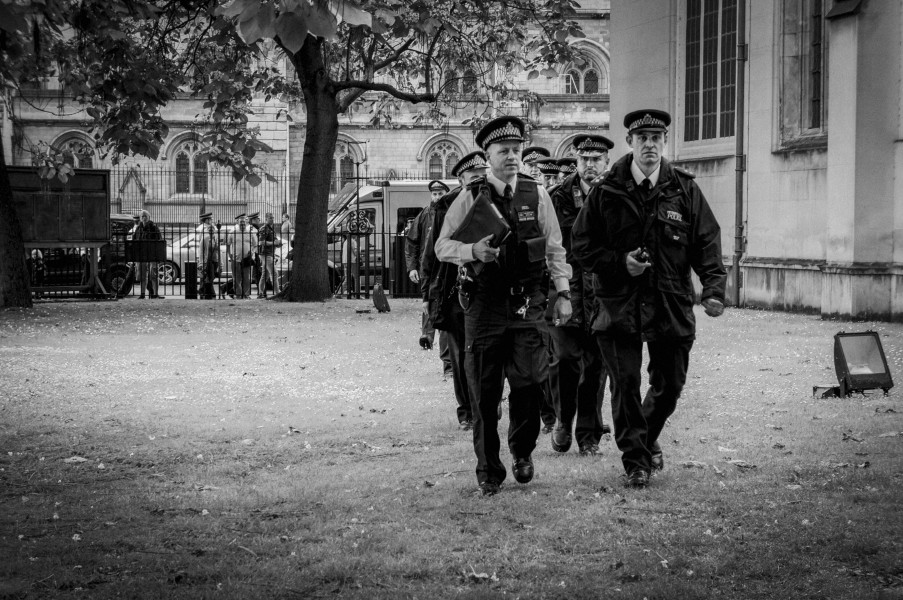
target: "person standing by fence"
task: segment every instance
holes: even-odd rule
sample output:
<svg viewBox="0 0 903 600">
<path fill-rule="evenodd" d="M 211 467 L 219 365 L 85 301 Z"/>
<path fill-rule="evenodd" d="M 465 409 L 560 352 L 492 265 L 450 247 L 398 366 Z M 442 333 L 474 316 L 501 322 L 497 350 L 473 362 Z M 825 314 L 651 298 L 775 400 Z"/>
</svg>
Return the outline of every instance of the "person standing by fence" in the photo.
<svg viewBox="0 0 903 600">
<path fill-rule="evenodd" d="M 227 254 L 231 266 L 236 298 L 245 299 L 250 298 L 252 268 L 254 263 L 253 250 L 258 244 L 256 233 L 249 227 L 246 214 L 242 213 L 236 217 L 236 225 L 226 235 Z"/>
<path fill-rule="evenodd" d="M 140 261 L 138 265 L 139 299 L 145 299 L 145 288 L 152 298 L 163 298 L 158 293 L 158 270 L 157 263 L 153 261 Z M 144 242 L 162 240 L 162 235 L 158 227 L 151 219 L 148 210 L 141 210 L 140 219 L 131 239 Z M 142 252 L 152 252 L 152 248 L 142 248 Z"/>
<path fill-rule="evenodd" d="M 261 273 L 258 282 L 258 298 L 267 298 L 267 278 L 272 282 L 273 292 L 274 297 L 279 293 L 279 284 L 275 269 L 275 254 L 276 248 L 281 246 L 282 242 L 280 238 L 276 236 L 273 213 L 268 212 L 265 216 L 266 222 L 258 231 L 259 251 L 258 253 L 261 261 Z"/>
<path fill-rule="evenodd" d="M 220 272 L 220 246 L 216 230 L 212 223 L 212 213 L 208 212 L 198 216 L 201 223 L 196 231 L 197 236 L 198 260 L 200 268 L 200 299 L 214 299 L 216 295 L 213 282 Z"/>
</svg>

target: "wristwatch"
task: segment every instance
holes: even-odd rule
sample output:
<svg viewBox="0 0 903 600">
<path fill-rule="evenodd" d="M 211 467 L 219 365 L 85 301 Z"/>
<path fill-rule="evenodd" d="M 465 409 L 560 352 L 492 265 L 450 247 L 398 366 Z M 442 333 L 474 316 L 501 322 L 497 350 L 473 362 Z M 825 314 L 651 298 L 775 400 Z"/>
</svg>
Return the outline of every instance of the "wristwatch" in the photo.
<svg viewBox="0 0 903 600">
<path fill-rule="evenodd" d="M 557 292 L 559 298 L 564 298 L 568 300 L 569 302 L 571 299 L 571 295 L 570 290 L 565 290 L 561 291 Z"/>
</svg>

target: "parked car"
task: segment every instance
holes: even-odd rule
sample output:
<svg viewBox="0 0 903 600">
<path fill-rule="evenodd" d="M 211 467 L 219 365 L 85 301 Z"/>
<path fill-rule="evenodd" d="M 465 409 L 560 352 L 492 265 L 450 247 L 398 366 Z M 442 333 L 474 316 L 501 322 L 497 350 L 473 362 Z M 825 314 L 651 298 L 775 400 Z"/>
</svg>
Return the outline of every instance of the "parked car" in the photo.
<svg viewBox="0 0 903 600">
<path fill-rule="evenodd" d="M 194 231 L 178 238 L 167 245 L 166 254 L 166 260 L 158 264 L 158 281 L 163 284 L 171 284 L 181 280 L 184 274 L 186 262 L 197 262 L 199 258 L 198 237 Z M 277 274 L 281 275 L 290 269 L 288 255 L 290 249 L 289 240 L 277 235 L 277 239 L 281 240 L 282 246 L 277 247 L 274 258 Z M 220 243 L 220 256 L 222 257 L 221 274 L 223 278 L 232 278 L 231 265 L 226 259 L 226 243 Z M 219 237 L 224 238 L 226 231 L 222 231 Z"/>
</svg>

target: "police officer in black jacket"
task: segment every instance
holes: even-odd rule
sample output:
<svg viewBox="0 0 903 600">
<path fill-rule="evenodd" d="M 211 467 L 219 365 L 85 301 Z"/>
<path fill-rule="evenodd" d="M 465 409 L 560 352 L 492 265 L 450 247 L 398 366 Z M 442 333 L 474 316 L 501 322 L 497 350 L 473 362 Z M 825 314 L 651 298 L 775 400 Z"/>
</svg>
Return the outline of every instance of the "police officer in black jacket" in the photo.
<svg viewBox="0 0 903 600">
<path fill-rule="evenodd" d="M 497 410 L 506 376 L 510 385 L 508 446 L 514 460 L 512 469 L 516 481 L 527 484 L 534 476 L 533 456 L 540 425 L 539 408 L 548 371 L 547 325 L 544 319 L 549 271 L 559 295 L 553 310 L 553 319 L 566 323 L 571 314 L 568 285 L 572 270 L 567 263 L 556 216 L 547 193 L 533 178 L 518 174 L 525 126 L 517 117 L 500 117 L 487 123 L 476 135 L 476 140 L 486 154 L 490 167 L 487 177 L 476 181 L 458 196 L 449 209 L 434 248 L 439 260 L 472 267 L 473 281 L 465 316 L 466 366 L 473 379 L 471 387 L 474 418 L 474 448 L 477 458 L 476 473 L 482 495 L 496 495 L 507 472 L 499 458 L 500 442 L 497 429 Z M 491 202 L 509 224 L 511 233 L 498 248 L 490 246 L 491 234 L 473 244 L 452 240 L 476 198 Z"/>
<path fill-rule="evenodd" d="M 577 136 L 573 141 L 577 156 L 576 172 L 567 176 L 550 194 L 558 218 L 568 262 L 573 270 L 570 286 L 573 315 L 566 325 L 550 328 L 551 340 L 551 352 L 549 370 L 549 386 L 556 419 L 551 438 L 552 449 L 558 452 L 568 452 L 575 435 L 581 456 L 596 455 L 599 451 L 599 443 L 606 430 L 601 411 L 607 374 L 600 352 L 589 327 L 593 308 L 593 274 L 583 270 L 574 258 L 571 249 L 571 229 L 594 180 L 604 173 L 608 164 L 608 152 L 615 144 L 605 136 L 586 133 Z"/>
<path fill-rule="evenodd" d="M 690 270 L 697 274 L 702 284 L 702 304 L 706 314 L 715 318 L 723 313 L 726 275 L 722 260 L 720 226 L 690 173 L 673 166 L 662 155 L 671 118 L 666 112 L 652 109 L 630 112 L 623 122 L 628 131 L 627 142 L 634 151 L 618 160 L 598 187 L 593 190 L 574 224 L 571 237 L 573 254 L 583 267 L 598 275 L 596 290 L 599 311 L 592 326 L 614 386 L 612 402 L 616 443 L 621 451 L 629 487 L 646 488 L 652 470 L 663 469 L 663 455 L 657 440 L 668 418 L 672 414 L 686 380 L 689 355 L 695 338 L 694 293 Z M 643 341 L 648 345 L 650 385 L 644 399 L 640 394 Z"/>
<path fill-rule="evenodd" d="M 428 303 L 429 325 L 445 333 L 448 345 L 454 389 L 457 402 L 457 416 L 460 429 L 470 431 L 473 427 L 473 413 L 471 404 L 470 381 L 465 366 L 465 334 L 464 311 L 458 300 L 457 285 L 458 266 L 452 263 L 438 261 L 434 250 L 435 238 L 441 230 L 449 207 L 464 187 L 480 177 L 485 177 L 488 168 L 483 151 L 475 151 L 464 156 L 452 169 L 452 175 L 458 178 L 461 184 L 444 195 L 435 203 L 433 221 L 426 239 L 421 264 L 421 286 L 424 302 Z"/>
</svg>

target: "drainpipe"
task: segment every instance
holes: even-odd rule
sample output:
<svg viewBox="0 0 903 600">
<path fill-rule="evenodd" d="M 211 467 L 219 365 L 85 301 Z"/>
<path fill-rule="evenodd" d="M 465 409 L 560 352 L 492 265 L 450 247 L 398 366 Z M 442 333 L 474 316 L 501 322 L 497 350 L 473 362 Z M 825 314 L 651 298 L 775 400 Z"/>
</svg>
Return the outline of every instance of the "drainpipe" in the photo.
<svg viewBox="0 0 903 600">
<path fill-rule="evenodd" d="M 746 0 L 738 0 L 737 7 L 738 12 L 736 66 L 736 129 L 735 134 L 736 144 L 735 167 L 736 178 L 735 201 L 735 226 L 734 249 L 732 264 L 733 296 L 732 301 L 735 308 L 740 306 L 742 279 L 740 268 L 740 263 L 744 250 L 745 244 L 743 211 L 744 207 L 744 173 L 746 169 L 746 156 L 744 152 L 745 102 L 745 69 L 747 60 L 748 48 L 746 41 Z"/>
</svg>

